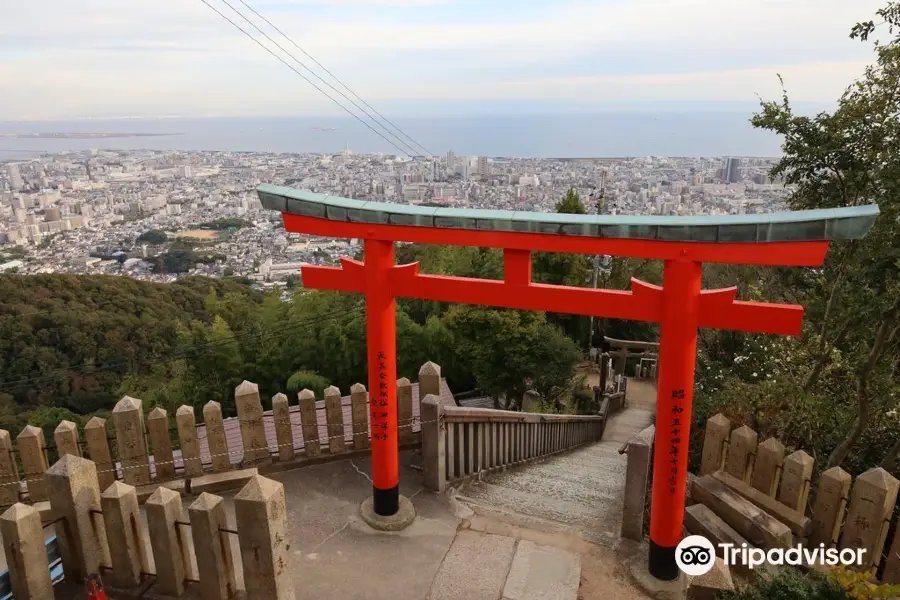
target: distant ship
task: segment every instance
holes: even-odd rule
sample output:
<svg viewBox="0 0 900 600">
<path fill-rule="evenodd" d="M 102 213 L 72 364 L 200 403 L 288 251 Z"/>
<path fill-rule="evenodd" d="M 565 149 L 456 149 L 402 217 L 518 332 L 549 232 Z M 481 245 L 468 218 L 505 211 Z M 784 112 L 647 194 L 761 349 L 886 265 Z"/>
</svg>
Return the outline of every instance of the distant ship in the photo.
<svg viewBox="0 0 900 600">
<path fill-rule="evenodd" d="M 318 131 L 328 132 L 333 131 L 337 131 L 337 128 L 327 127 L 313 126 L 312 129 Z"/>
</svg>

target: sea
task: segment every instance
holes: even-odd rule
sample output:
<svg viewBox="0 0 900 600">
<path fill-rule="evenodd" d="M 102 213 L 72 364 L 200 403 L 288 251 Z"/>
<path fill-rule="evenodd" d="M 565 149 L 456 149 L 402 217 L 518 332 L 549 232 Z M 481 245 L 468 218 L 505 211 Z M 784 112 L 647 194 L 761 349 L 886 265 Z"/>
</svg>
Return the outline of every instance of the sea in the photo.
<svg viewBox="0 0 900 600">
<path fill-rule="evenodd" d="M 373 125 L 374 129 L 393 141 L 396 147 L 351 117 L 269 117 L 86 119 L 67 121 L 0 122 L 0 161 L 32 157 L 39 154 L 92 149 L 138 150 L 238 151 L 284 153 L 333 153 L 346 149 L 359 153 L 399 153 L 397 146 L 409 153 L 444 155 L 451 149 L 457 155 L 502 157 L 573 158 L 614 158 L 650 156 L 701 157 L 721 156 L 780 157 L 780 139 L 774 134 L 752 128 L 748 112 L 672 112 L 608 111 L 595 113 L 569 113 L 518 115 L 387 118 L 424 148 L 404 146 Z M 149 137 L 74 139 L 21 138 L 9 135 L 33 133 L 123 133 L 168 134 Z"/>
</svg>

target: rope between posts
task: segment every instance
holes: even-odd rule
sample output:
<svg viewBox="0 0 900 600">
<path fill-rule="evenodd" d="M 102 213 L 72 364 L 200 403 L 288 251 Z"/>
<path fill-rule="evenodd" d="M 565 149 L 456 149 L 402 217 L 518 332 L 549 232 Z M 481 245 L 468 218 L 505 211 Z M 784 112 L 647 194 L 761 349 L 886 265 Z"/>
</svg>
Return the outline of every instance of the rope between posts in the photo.
<svg viewBox="0 0 900 600">
<path fill-rule="evenodd" d="M 276 454 L 279 449 L 285 447 L 293 447 L 294 450 L 302 450 L 306 448 L 308 444 L 318 442 L 320 445 L 333 439 L 344 438 L 346 441 L 347 435 L 346 431 L 343 434 L 309 439 L 304 441 L 304 445 L 300 446 L 294 446 L 293 442 L 266 446 L 271 455 L 273 447 Z M 96 474 L 107 473 L 118 473 L 118 472 L 142 467 L 143 465 L 122 465 L 117 468 L 98 469 Z M 201 460 L 200 456 L 186 458 L 182 455 L 182 461 L 173 460 L 169 461 L 153 461 L 153 465 L 174 465 L 178 466 L 180 461 L 182 468 L 185 461 Z M 398 425 L 398 429 L 411 429 L 417 421 L 420 425 L 438 422 L 439 420 L 420 421 L 415 416 L 411 419 L 405 419 L 406 424 Z M 209 459 L 225 456 L 236 456 L 246 454 L 247 449 L 241 449 L 207 455 Z M 16 483 L 35 481 L 41 481 L 44 479 L 43 474 L 38 477 L 25 478 L 15 481 L 7 482 L 6 485 Z M 365 435 L 368 437 L 369 432 L 367 431 L 351 432 L 353 435 Z M 364 424 L 368 427 L 369 421 L 365 422 L 348 423 L 344 425 Z M 148 462 L 151 454 L 147 454 Z M 209 462 L 201 464 L 211 464 Z"/>
<path fill-rule="evenodd" d="M 342 434 L 304 440 L 303 446 L 294 446 L 293 442 L 266 446 L 270 455 L 277 454 L 279 449 L 285 447 L 290 447 L 297 451 L 302 451 L 308 447 L 310 443 L 319 443 L 320 446 L 324 443 L 328 442 L 333 439 L 347 439 L 348 434 L 346 431 Z M 405 419 L 400 422 L 407 424 L 398 425 L 397 429 L 411 429 L 415 423 L 422 425 L 441 422 L 446 420 L 446 415 L 442 415 L 439 419 L 421 421 L 417 416 L 410 419 Z M 184 465 L 189 461 L 202 460 L 200 456 L 190 457 L 186 457 L 182 454 L 181 461 L 172 460 L 170 461 L 153 461 L 154 466 L 173 465 L 184 470 Z M 98 469 L 97 474 L 115 473 L 118 477 L 118 473 L 143 467 L 145 465 L 131 465 L 127 466 L 123 464 L 117 467 L 102 469 Z M 7 485 L 43 481 L 45 476 L 42 472 L 39 477 L 31 473 L 32 477 L 27 477 L 4 483 L 0 483 L 0 486 Z M 209 459 L 218 458 L 224 456 L 242 456 L 247 453 L 247 449 L 243 448 L 234 450 L 207 455 Z M 480 422 L 472 421 L 464 421 L 456 422 L 450 421 L 456 425 L 479 424 L 489 424 L 489 421 Z M 350 431 L 351 437 L 358 435 L 366 435 L 368 440 L 369 433 L 368 429 L 363 431 Z M 352 422 L 344 424 L 342 426 L 364 425 L 367 427 L 371 424 L 367 421 L 365 422 Z M 511 424 L 529 424 L 522 422 L 511 422 L 507 423 L 497 423 L 498 425 Z M 209 465 L 213 463 L 212 462 L 201 462 L 201 465 Z M 146 456 L 149 464 L 149 457 L 153 455 L 148 453 Z M 536 424 L 554 424 L 545 422 Z M 573 422 L 563 422 L 559 424 L 567 424 Z M 209 440 L 208 433 L 206 439 Z M 122 462 L 121 457 L 118 461 Z M 518 464 L 516 463 L 506 463 L 509 464 Z"/>
</svg>

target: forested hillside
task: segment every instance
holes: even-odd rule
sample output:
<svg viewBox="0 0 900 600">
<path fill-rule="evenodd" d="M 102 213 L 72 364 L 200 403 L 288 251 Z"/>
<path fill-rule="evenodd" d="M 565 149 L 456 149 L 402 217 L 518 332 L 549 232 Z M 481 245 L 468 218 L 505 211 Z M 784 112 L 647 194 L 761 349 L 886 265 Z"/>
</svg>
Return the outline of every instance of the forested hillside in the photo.
<svg viewBox="0 0 900 600">
<path fill-rule="evenodd" d="M 367 381 L 363 300 L 362 296 L 297 289 L 291 302 L 282 301 L 279 293 L 265 295 L 231 279 L 188 278 L 169 285 L 142 282 L 123 277 L 43 275 L 27 277 L 4 274 L 0 279 L 4 293 L 0 299 L 0 423 L 14 432 L 26 423 L 52 426 L 63 418 L 84 422 L 86 415 L 109 410 L 124 393 L 142 398 L 147 406 L 160 405 L 172 410 L 183 403 L 200 406 L 213 399 L 221 402 L 227 415 L 233 411 L 233 387 L 245 379 L 259 383 L 264 398 L 298 385 L 317 387 L 333 384 L 346 391 L 352 383 Z M 556 407 L 580 386 L 571 375 L 587 344 L 587 318 L 503 310 L 401 299 L 398 303 L 398 374 L 414 378 L 420 365 L 429 359 L 440 363 L 455 392 L 477 389 L 496 397 L 498 405 L 516 409 L 528 381 Z M 397 247 L 397 262 L 421 261 L 423 271 L 471 277 L 502 278 L 502 253 L 497 250 L 408 245 Z M 589 286 L 590 257 L 538 253 L 535 257 L 535 280 Z M 658 269 L 643 261 L 618 265 L 603 284 L 624 287 L 635 268 L 658 281 Z M 599 330 L 625 337 L 654 335 L 646 324 L 600 323 Z M 558 206 L 561 210 L 582 206 L 574 192 Z"/>
<path fill-rule="evenodd" d="M 190 278 L 171 285 L 142 282 L 123 277 L 50 275 L 27 276 L 0 275 L 0 399 L 4 426 L 10 416 L 41 406 L 59 406 L 83 414 L 110 407 L 116 400 L 123 377 L 129 373 L 148 373 L 159 362 L 168 360 L 178 350 L 179 326 L 195 321 L 208 322 L 212 317 L 204 301 L 211 289 L 222 295 L 237 294 L 254 303 L 262 301 L 261 295 L 233 281 Z"/>
</svg>

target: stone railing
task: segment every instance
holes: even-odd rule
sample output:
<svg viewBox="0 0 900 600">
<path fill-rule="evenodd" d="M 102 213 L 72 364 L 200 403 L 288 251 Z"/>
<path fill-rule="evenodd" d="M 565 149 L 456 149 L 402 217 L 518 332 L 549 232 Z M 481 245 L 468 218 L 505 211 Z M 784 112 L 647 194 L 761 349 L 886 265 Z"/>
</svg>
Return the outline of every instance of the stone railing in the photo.
<svg viewBox="0 0 900 600">
<path fill-rule="evenodd" d="M 285 493 L 282 483 L 257 475 L 249 479 L 233 499 L 236 527 L 229 526 L 224 498 L 203 492 L 187 508 L 188 521 L 184 521 L 181 494 L 161 486 L 145 502 L 146 520 L 141 516 L 136 487 L 115 480 L 101 493 L 96 463 L 68 453 L 49 469 L 43 482 L 54 519 L 43 524 L 40 512 L 32 506 L 17 502 L 0 515 L 0 526 L 12 595 L 17 599 L 47 600 L 54 597 L 43 528 L 54 525 L 64 576 L 63 585 L 78 586 L 83 598 L 85 577 L 94 574 L 100 575 L 110 596 L 118 598 L 161 597 L 171 598 L 200 597 L 209 600 L 225 600 L 237 596 L 236 570 L 239 563 L 247 600 L 285 600 L 295 598 L 286 531 Z M 230 534 L 238 537 L 239 559 L 233 556 Z M 148 554 L 152 555 L 155 570 L 150 572 Z M 196 557 L 196 571 L 190 557 Z"/>
<path fill-rule="evenodd" d="M 28 425 L 13 439 L 8 431 L 0 429 L 0 508 L 17 502 L 38 503 L 48 500 L 46 473 L 51 450 L 59 456 L 85 456 L 95 462 L 100 488 L 106 490 L 116 479 L 136 487 L 142 502 L 160 485 L 186 492 L 220 490 L 237 486 L 257 472 L 271 472 L 366 452 L 370 446 L 368 392 L 363 384 L 352 385 L 349 396 L 342 396 L 338 387 L 328 387 L 319 401 L 311 390 L 301 390 L 294 405 L 284 393 L 272 396 L 272 410 L 264 412 L 257 384 L 246 381 L 235 388 L 236 417 L 223 418 L 221 404 L 211 400 L 202 409 L 203 423 L 197 424 L 195 408 L 185 405 L 177 409 L 173 418 L 160 406 L 145 414 L 140 398 L 123 397 L 112 410 L 113 436 L 105 419 L 93 417 L 80 433 L 74 422 L 62 421 L 55 430 L 52 447 L 47 445 L 42 428 Z M 421 400 L 427 394 L 435 394 L 452 403 L 452 397 L 437 365 L 430 362 L 421 367 L 417 384 L 403 377 L 397 383 L 399 442 L 402 448 L 419 445 Z"/>
<path fill-rule="evenodd" d="M 427 395 L 422 403 L 422 449 L 425 487 L 442 493 L 448 483 L 493 470 L 502 469 L 561 452 L 598 440 L 602 437 L 609 404 L 605 398 L 606 407 L 598 416 L 553 415 L 489 409 L 447 406 L 435 395 Z"/>
<path fill-rule="evenodd" d="M 839 467 L 833 467 L 822 472 L 815 487 L 812 483 L 815 460 L 802 449 L 786 455 L 785 445 L 773 437 L 759 443 L 757 432 L 746 426 L 734 428 L 725 416 L 718 414 L 708 420 L 705 432 L 700 477 L 694 479 L 690 490 L 694 501 L 715 501 L 716 489 L 722 483 L 787 526 L 794 539 L 808 545 L 865 550 L 865 568 L 880 571 L 882 582 L 900 583 L 900 535 L 895 534 L 890 541 L 888 534 L 898 495 L 899 481 L 883 468 L 873 468 L 859 475 L 854 482 L 851 475 Z M 890 549 L 885 559 L 883 552 L 886 547 Z"/>
<path fill-rule="evenodd" d="M 627 461 L 621 532 L 623 538 L 639 541 L 643 539 L 648 480 L 652 467 L 655 426 L 651 425 L 643 430 L 626 442 L 619 451 L 620 454 L 627 454 Z"/>
</svg>

